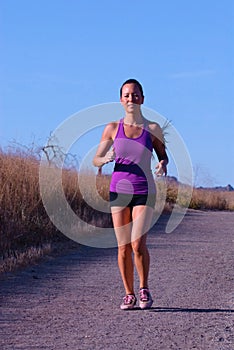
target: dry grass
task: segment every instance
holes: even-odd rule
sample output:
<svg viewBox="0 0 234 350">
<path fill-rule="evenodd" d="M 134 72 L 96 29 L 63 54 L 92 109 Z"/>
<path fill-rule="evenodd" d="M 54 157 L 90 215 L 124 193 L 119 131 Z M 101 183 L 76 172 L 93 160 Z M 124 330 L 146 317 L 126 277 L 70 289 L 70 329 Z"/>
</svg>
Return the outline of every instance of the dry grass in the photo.
<svg viewBox="0 0 234 350">
<path fill-rule="evenodd" d="M 165 208 L 173 208 L 174 204 L 177 202 L 181 207 L 185 207 L 193 209 L 206 210 L 223 210 L 234 211 L 234 191 L 231 192 L 212 189 L 192 188 L 186 185 L 180 185 L 180 196 L 178 196 L 178 183 L 171 181 L 167 183 L 158 181 L 160 182 L 157 185 L 157 189 L 159 193 L 159 199 L 161 192 L 165 192 L 165 185 L 166 187 L 166 199 Z"/>
<path fill-rule="evenodd" d="M 14 266 L 17 261 L 22 263 L 22 260 L 28 260 L 33 257 L 42 255 L 42 251 L 48 250 L 47 243 L 54 239 L 60 239 L 59 233 L 57 233 L 50 221 L 45 211 L 40 197 L 38 175 L 39 161 L 36 157 L 26 154 L 18 150 L 13 153 L 9 152 L 8 153 L 0 152 L 0 169 L 1 173 L 0 180 L 0 258 L 1 266 Z"/>
<path fill-rule="evenodd" d="M 51 244 L 47 243 L 48 244 L 43 244 L 42 246 L 38 247 L 33 246 L 29 247 L 23 251 L 14 250 L 14 254 L 12 254 L 7 257 L 1 261 L 0 268 L 0 273 L 7 271 L 11 271 L 15 269 L 20 267 L 24 267 L 28 265 L 36 262 L 42 257 L 52 252 Z"/>
<path fill-rule="evenodd" d="M 229 210 L 233 211 L 234 209 L 234 192 L 230 192 L 217 190 L 198 189 L 194 189 L 193 192 L 192 198 L 190 204 L 190 208 L 197 209 L 218 210 Z"/>
<path fill-rule="evenodd" d="M 19 149 L 12 152 L 7 152 L 0 151 L 0 169 L 1 173 L 0 180 L 0 272 L 6 270 L 10 270 L 19 265 L 24 265 L 51 251 L 51 242 L 66 242 L 70 241 L 53 226 L 45 210 L 41 199 L 39 185 L 39 159 L 36 155 L 28 154 Z M 95 223 L 99 226 L 108 227 L 112 224 L 110 214 L 97 211 L 87 204 L 80 191 L 78 185 L 78 175 L 76 171 L 72 170 L 64 170 L 62 179 L 64 191 L 68 202 L 73 210 L 83 221 Z M 234 192 L 223 192 L 194 189 L 191 201 L 188 195 L 188 188 L 184 187 L 183 192 L 179 199 L 179 205 L 199 209 L 222 210 L 234 210 Z M 157 183 L 158 191 L 158 201 L 161 202 L 165 210 L 170 210 L 176 201 L 178 189 L 177 184 L 167 183 L 166 188 Z M 108 193 L 110 177 L 106 176 L 96 177 L 97 191 L 103 199 L 108 200 Z M 89 174 L 85 175 L 86 186 L 86 194 L 93 203 L 98 207 L 97 194 L 89 184 L 93 177 Z"/>
</svg>

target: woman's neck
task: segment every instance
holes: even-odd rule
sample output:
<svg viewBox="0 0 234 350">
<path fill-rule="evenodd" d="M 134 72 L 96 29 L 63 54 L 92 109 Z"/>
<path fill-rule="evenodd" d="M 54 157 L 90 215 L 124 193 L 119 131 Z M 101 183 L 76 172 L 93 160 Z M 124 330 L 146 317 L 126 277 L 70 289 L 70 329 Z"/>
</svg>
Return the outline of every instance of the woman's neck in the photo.
<svg viewBox="0 0 234 350">
<path fill-rule="evenodd" d="M 134 125 L 139 125 L 143 124 L 144 120 L 144 118 L 142 114 L 140 112 L 139 114 L 133 113 L 135 114 L 131 113 L 126 113 L 123 121 L 124 121 L 125 124 Z"/>
</svg>

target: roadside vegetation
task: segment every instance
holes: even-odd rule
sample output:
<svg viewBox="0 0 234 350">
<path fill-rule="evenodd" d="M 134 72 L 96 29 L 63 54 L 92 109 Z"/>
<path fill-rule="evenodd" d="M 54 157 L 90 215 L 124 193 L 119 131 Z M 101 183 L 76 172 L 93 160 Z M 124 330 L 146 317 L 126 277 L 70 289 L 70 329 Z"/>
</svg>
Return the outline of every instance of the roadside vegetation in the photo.
<svg viewBox="0 0 234 350">
<path fill-rule="evenodd" d="M 39 174 L 40 158 L 39 153 L 25 151 L 20 148 L 7 152 L 0 150 L 0 263 L 0 272 L 9 271 L 15 269 L 15 267 L 28 265 L 28 263 L 34 262 L 43 255 L 50 254 L 60 246 L 64 247 L 70 240 L 57 230 L 49 218 L 43 205 L 40 193 L 39 182 Z M 178 187 L 178 183 L 174 181 L 157 182 L 158 196 L 158 201 L 162 200 L 161 206 L 165 212 L 171 211 L 175 203 L 189 208 L 203 210 L 234 210 L 234 192 L 219 191 L 200 189 L 193 189 L 192 199 L 188 198 L 188 187 L 184 186 L 180 198 L 177 199 Z M 65 195 L 68 202 L 75 213 L 85 222 L 92 222 L 92 224 L 105 227 L 112 225 L 110 214 L 105 212 L 95 210 L 91 206 L 87 204 L 78 186 L 79 175 L 72 166 L 70 169 L 63 170 L 62 182 Z M 109 176 L 96 176 L 96 185 L 98 193 L 104 200 L 108 200 Z M 89 183 L 94 176 L 87 173 L 86 180 L 86 193 L 94 203 L 98 194 L 93 190 Z"/>
</svg>

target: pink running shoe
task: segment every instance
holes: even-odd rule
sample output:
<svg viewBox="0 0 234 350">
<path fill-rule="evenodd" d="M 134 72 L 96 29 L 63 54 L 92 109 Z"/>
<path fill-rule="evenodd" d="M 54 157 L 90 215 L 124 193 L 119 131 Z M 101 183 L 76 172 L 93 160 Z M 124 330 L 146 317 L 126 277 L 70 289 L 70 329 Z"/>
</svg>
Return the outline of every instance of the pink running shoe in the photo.
<svg viewBox="0 0 234 350">
<path fill-rule="evenodd" d="M 126 295 L 123 299 L 123 302 L 120 306 L 120 307 L 122 310 L 126 310 L 133 309 L 135 305 L 137 300 L 135 296 L 136 295 L 130 294 Z"/>
<path fill-rule="evenodd" d="M 141 288 L 139 292 L 139 293 L 140 298 L 139 305 L 141 309 L 146 309 L 151 308 L 152 304 L 153 304 L 153 300 L 150 293 L 148 288 Z"/>
</svg>

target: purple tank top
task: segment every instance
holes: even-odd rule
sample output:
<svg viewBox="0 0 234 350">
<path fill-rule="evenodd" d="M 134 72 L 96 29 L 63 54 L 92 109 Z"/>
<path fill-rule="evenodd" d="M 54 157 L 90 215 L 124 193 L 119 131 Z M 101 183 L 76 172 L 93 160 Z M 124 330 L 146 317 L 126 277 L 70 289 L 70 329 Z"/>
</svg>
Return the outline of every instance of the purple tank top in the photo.
<svg viewBox="0 0 234 350">
<path fill-rule="evenodd" d="M 116 154 L 114 171 L 112 175 L 110 186 L 110 191 L 113 192 L 128 194 L 153 194 L 156 192 L 154 180 L 151 169 L 151 160 L 153 147 L 152 144 L 151 136 L 146 126 L 144 127 L 140 136 L 136 138 L 130 138 L 126 136 L 124 130 L 123 119 L 121 119 L 119 123 L 118 130 L 113 144 Z"/>
</svg>

